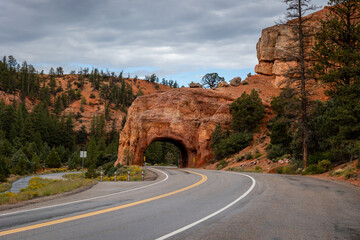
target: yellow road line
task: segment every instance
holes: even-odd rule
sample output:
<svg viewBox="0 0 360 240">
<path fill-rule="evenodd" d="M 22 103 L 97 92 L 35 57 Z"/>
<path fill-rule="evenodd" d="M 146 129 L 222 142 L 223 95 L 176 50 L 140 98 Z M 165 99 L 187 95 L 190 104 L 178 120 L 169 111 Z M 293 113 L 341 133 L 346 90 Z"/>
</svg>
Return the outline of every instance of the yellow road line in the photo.
<svg viewBox="0 0 360 240">
<path fill-rule="evenodd" d="M 57 224 L 71 221 L 84 218 L 93 216 L 118 210 L 129 207 L 134 206 L 141 204 L 159 199 L 179 193 L 195 187 L 201 184 L 207 180 L 207 178 L 205 175 L 195 172 L 187 170 L 183 170 L 194 174 L 200 175 L 202 178 L 201 180 L 187 187 L 171 192 L 150 198 L 131 203 L 110 208 L 92 212 L 79 215 L 71 217 L 64 218 L 52 221 L 42 223 L 28 226 L 9 230 L 4 231 L 0 232 L 0 236 L 2 236 L 25 231 L 39 228 Z"/>
</svg>

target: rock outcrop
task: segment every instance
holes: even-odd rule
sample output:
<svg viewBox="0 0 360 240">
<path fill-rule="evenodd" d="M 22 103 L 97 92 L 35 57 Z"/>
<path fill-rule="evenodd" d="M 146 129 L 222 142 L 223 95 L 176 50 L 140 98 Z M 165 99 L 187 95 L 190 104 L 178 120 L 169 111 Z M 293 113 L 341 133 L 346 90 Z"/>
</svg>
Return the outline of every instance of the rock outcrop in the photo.
<svg viewBox="0 0 360 240">
<path fill-rule="evenodd" d="M 264 29 L 256 46 L 257 52 L 257 56 L 259 63 L 255 68 L 255 72 L 260 75 L 271 76 L 275 77 L 272 83 L 275 87 L 279 87 L 285 78 L 286 73 L 291 67 L 296 66 L 297 62 L 291 59 L 294 54 L 293 51 L 295 51 L 293 43 L 293 39 L 295 38 L 295 31 L 288 25 L 275 25 L 275 26 Z M 330 8 L 326 7 L 322 10 L 304 17 L 310 19 L 307 23 L 312 34 L 316 33 L 316 27 L 318 27 L 321 19 L 324 19 Z M 307 39 L 306 51 L 310 52 L 315 42 L 315 37 L 313 36 Z M 313 59 L 307 59 L 310 61 Z"/>
<path fill-rule="evenodd" d="M 234 99 L 224 94 L 218 93 L 204 89 L 183 89 L 174 89 L 166 92 L 138 97 L 129 109 L 128 114 L 127 121 L 120 135 L 118 157 L 117 163 L 124 164 L 142 164 L 144 152 L 151 143 L 155 141 L 166 141 L 174 143 L 180 149 L 182 157 L 181 167 L 185 167 L 194 166 L 198 167 L 203 165 L 212 158 L 210 143 L 212 133 L 218 123 L 221 123 L 224 128 L 229 127 L 231 122 L 231 117 L 229 106 Z M 195 158 L 195 164 L 192 162 Z"/>
<path fill-rule="evenodd" d="M 197 83 L 191 82 L 189 85 L 190 88 L 202 88 L 202 85 L 199 83 Z"/>
<path fill-rule="evenodd" d="M 217 84 L 217 88 L 228 87 L 229 87 L 229 84 L 225 81 L 221 81 L 221 82 Z"/>
<path fill-rule="evenodd" d="M 234 87 L 241 85 L 241 81 L 242 81 L 241 77 L 237 77 L 233 78 L 230 82 L 230 85 L 232 86 L 236 86 Z"/>
</svg>

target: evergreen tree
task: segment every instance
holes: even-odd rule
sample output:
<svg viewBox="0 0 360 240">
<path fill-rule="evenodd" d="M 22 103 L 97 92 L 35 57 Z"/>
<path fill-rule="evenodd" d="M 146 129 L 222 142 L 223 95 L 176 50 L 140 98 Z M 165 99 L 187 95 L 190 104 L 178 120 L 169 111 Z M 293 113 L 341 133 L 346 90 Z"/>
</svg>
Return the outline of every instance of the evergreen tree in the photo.
<svg viewBox="0 0 360 240">
<path fill-rule="evenodd" d="M 0 155 L 0 182 L 6 182 L 6 181 L 10 174 L 10 171 L 8 166 L 6 160 L 5 156 Z"/>
<path fill-rule="evenodd" d="M 360 20 L 360 2 L 357 0 L 330 0 L 329 3 L 332 6 L 329 8 L 330 14 L 325 18 L 327 19 L 321 21 L 321 26 L 316 36 L 316 40 L 314 50 L 314 54 L 317 60 L 315 64 L 315 71 L 320 79 L 331 89 L 331 94 L 333 95 L 345 88 L 351 85 L 360 84 Z"/>
<path fill-rule="evenodd" d="M 298 64 L 291 68 L 287 73 L 287 80 L 286 84 L 296 90 L 301 103 L 300 116 L 299 115 L 300 126 L 298 130 L 301 131 L 303 151 L 303 159 L 304 167 L 307 167 L 308 157 L 309 128 L 308 124 L 309 118 L 308 114 L 310 106 L 310 97 L 312 90 L 311 86 L 315 86 L 312 78 L 310 66 L 306 61 L 310 56 L 310 54 L 306 52 L 306 47 L 311 41 L 312 32 L 311 25 L 306 22 L 310 20 L 310 18 L 306 19 L 304 17 L 306 12 L 317 9 L 314 5 L 311 5 L 311 0 L 284 0 L 282 1 L 288 5 L 286 16 L 286 20 L 293 20 L 285 23 L 295 34 L 295 38 L 291 39 L 292 44 L 287 50 L 287 57 L 288 61 L 294 61 Z"/>
<path fill-rule="evenodd" d="M 357 0 L 329 0 L 331 7 L 329 9 L 330 13 L 325 19 L 321 21 L 321 26 L 316 36 L 316 40 L 314 50 L 314 54 L 317 59 L 314 69 L 320 79 L 330 91 L 328 92 L 331 97 L 317 112 L 318 116 L 314 121 L 314 132 L 318 133 L 319 151 L 329 156 L 333 161 L 342 162 L 352 160 L 359 155 L 360 150 L 358 146 L 360 142 L 360 38 L 360 2 Z"/>
<path fill-rule="evenodd" d="M 23 153 L 22 149 L 19 149 L 13 156 L 11 159 L 12 167 L 13 165 L 12 172 L 12 173 L 20 175 L 24 175 L 29 172 L 28 171 L 30 168 L 30 162 L 26 155 Z"/>
<path fill-rule="evenodd" d="M 88 134 L 87 133 L 86 128 L 83 124 L 77 133 L 76 138 L 76 142 L 78 145 L 85 146 L 85 145 L 87 141 Z"/>
<path fill-rule="evenodd" d="M 230 105 L 230 108 L 232 116 L 232 127 L 233 131 L 238 132 L 242 132 L 246 130 L 250 132 L 253 132 L 262 120 L 264 116 L 265 112 L 265 108 L 257 92 L 253 89 L 249 95 L 245 92 L 236 100 Z"/>
<path fill-rule="evenodd" d="M 23 144 L 27 144 L 25 143 L 33 141 L 34 135 L 33 126 L 31 121 L 30 118 L 27 118 L 21 130 L 21 140 Z"/>
<path fill-rule="evenodd" d="M 57 168 L 61 167 L 61 161 L 59 156 L 55 149 L 56 148 L 52 148 L 52 149 L 46 160 L 46 163 L 47 167 L 52 168 Z"/>
<path fill-rule="evenodd" d="M 94 136 L 91 136 L 90 139 L 87 149 L 87 162 L 86 166 L 96 165 L 97 151 L 97 147 L 96 140 Z"/>
<path fill-rule="evenodd" d="M 31 160 L 32 171 L 35 175 L 37 173 L 37 169 L 38 171 L 41 167 L 40 162 L 40 160 L 37 154 L 34 154 Z"/>
</svg>

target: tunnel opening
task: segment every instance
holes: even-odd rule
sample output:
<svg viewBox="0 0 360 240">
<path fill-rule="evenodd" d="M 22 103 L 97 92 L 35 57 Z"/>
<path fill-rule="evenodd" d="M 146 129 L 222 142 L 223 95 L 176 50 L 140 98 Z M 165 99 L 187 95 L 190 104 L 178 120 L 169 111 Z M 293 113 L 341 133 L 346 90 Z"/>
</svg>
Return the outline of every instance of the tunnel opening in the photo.
<svg viewBox="0 0 360 240">
<path fill-rule="evenodd" d="M 146 158 L 146 162 L 155 165 L 155 164 L 160 165 L 171 165 L 179 167 L 186 167 L 188 162 L 188 155 L 186 147 L 180 142 L 176 140 L 168 138 L 159 138 L 153 140 L 146 149 L 143 154 Z"/>
</svg>

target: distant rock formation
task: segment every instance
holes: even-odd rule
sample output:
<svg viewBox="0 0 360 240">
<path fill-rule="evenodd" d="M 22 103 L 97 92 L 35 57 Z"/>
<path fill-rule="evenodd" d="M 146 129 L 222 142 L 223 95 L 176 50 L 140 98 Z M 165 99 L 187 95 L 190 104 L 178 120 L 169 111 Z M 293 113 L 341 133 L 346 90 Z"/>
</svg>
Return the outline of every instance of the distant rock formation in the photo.
<svg viewBox="0 0 360 240">
<path fill-rule="evenodd" d="M 255 72 L 260 75 L 273 76 L 274 78 L 272 85 L 279 88 L 285 77 L 286 73 L 289 69 L 297 64 L 297 62 L 291 61 L 288 57 L 292 55 L 289 52 L 293 43 L 292 39 L 294 39 L 295 33 L 288 25 L 276 25 L 262 30 L 261 36 L 256 46 L 257 52 L 257 56 L 259 63 L 255 68 Z M 320 20 L 325 18 L 329 12 L 329 8 L 325 7 L 323 10 L 316 12 L 305 17 L 306 18 L 310 18 L 309 25 L 314 27 L 311 32 L 315 34 L 316 28 L 320 24 Z M 311 37 L 308 44 L 306 46 L 306 51 L 310 52 L 315 42 L 315 37 Z"/>
<path fill-rule="evenodd" d="M 229 84 L 225 81 L 221 81 L 221 82 L 217 84 L 217 88 L 228 87 L 229 87 Z"/>
<path fill-rule="evenodd" d="M 197 83 L 191 82 L 189 85 L 190 88 L 202 88 L 202 85 L 199 83 Z"/>
<path fill-rule="evenodd" d="M 241 85 L 241 81 L 242 81 L 241 77 L 236 77 L 234 78 L 230 81 L 230 85 L 233 86 L 237 86 Z"/>
</svg>

